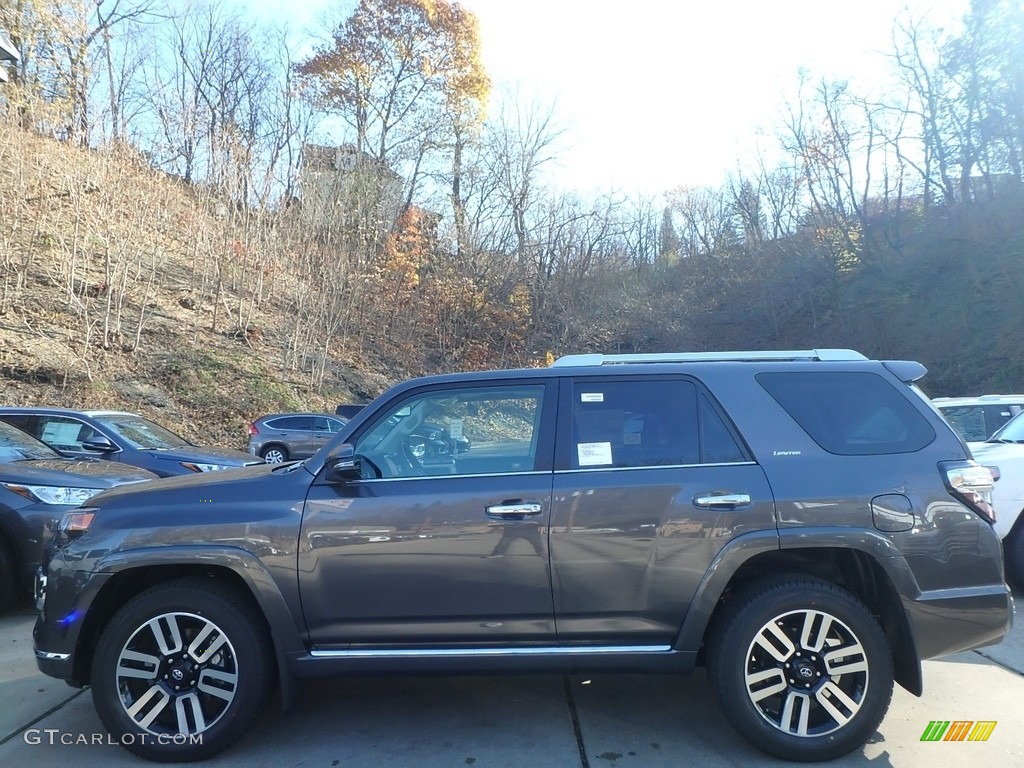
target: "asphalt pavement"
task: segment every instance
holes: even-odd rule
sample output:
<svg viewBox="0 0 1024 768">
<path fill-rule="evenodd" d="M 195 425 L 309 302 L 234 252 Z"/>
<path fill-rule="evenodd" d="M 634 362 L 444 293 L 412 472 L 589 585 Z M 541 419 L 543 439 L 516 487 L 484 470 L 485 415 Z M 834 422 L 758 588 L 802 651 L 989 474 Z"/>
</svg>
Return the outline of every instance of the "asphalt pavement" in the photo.
<svg viewBox="0 0 1024 768">
<path fill-rule="evenodd" d="M 706 676 L 701 670 L 684 677 L 625 675 L 341 679 L 303 684 L 296 706 L 286 713 L 269 708 L 242 742 L 202 764 L 211 768 L 313 766 L 328 768 L 504 768 L 677 768 L 681 765 L 707 766 L 792 765 L 754 751 L 726 722 L 714 704 Z M 865 748 L 828 765 L 906 768 L 950 768 L 964 766 L 1020 768 L 1024 762 L 1024 626 L 1018 625 L 1002 645 L 925 662 L 925 696 L 916 698 L 897 687 L 886 719 Z M 89 691 L 78 691 L 37 672 L 31 645 L 32 612 L 27 608 L 0 618 L 0 767 L 104 768 L 147 765 L 108 739 L 94 710 Z M 996 722 L 987 741 L 921 741 L 931 721 Z"/>
</svg>

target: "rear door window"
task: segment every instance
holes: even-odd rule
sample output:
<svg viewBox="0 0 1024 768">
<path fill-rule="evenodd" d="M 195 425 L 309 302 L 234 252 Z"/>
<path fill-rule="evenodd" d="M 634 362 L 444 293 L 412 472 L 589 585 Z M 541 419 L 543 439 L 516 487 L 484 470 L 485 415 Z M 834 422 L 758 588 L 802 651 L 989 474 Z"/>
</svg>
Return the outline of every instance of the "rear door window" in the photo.
<svg viewBox="0 0 1024 768">
<path fill-rule="evenodd" d="M 873 372 L 786 372 L 757 374 L 756 380 L 789 414 L 820 447 L 829 452 L 840 455 L 865 455 L 907 453 L 919 450 L 935 439 L 935 432 L 925 417 L 888 381 Z"/>
<path fill-rule="evenodd" d="M 572 469 L 626 468 L 689 465 L 746 461 L 744 453 L 717 411 L 692 381 L 676 379 L 628 379 L 600 380 L 588 378 L 576 380 L 573 384 L 571 414 L 571 438 L 568 451 L 562 450 L 563 464 Z"/>
<path fill-rule="evenodd" d="M 272 420 L 267 423 L 270 428 L 285 431 L 311 431 L 313 428 L 313 421 L 312 417 L 298 416 L 289 416 Z"/>
</svg>

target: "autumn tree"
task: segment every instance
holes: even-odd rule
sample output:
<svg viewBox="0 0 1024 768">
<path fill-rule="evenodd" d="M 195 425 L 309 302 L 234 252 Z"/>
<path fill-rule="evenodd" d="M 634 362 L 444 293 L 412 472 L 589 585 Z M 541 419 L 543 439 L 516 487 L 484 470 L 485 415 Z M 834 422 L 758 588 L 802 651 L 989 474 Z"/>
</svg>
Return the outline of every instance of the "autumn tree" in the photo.
<svg viewBox="0 0 1024 768">
<path fill-rule="evenodd" d="M 453 125 L 452 114 L 465 115 L 456 122 L 463 123 L 485 100 L 490 85 L 479 61 L 479 46 L 476 19 L 471 13 L 446 0 L 361 0 L 354 13 L 335 28 L 331 40 L 298 66 L 320 105 L 339 114 L 353 129 L 357 150 L 369 154 L 383 164 L 415 156 L 439 125 Z"/>
</svg>

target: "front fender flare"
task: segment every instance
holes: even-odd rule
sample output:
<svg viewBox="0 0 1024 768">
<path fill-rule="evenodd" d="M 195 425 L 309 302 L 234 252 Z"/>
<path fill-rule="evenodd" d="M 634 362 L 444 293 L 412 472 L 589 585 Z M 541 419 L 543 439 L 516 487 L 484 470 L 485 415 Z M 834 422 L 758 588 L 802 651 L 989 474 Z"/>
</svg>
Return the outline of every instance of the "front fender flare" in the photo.
<svg viewBox="0 0 1024 768">
<path fill-rule="evenodd" d="M 294 685 L 291 659 L 303 656 L 307 652 L 301 629 L 296 625 L 295 617 L 277 583 L 263 562 L 253 554 L 241 548 L 210 545 L 176 545 L 168 547 L 155 547 L 119 551 L 105 556 L 98 562 L 94 573 L 103 573 L 112 578 L 139 568 L 168 567 L 206 567 L 225 568 L 240 578 L 257 604 L 269 627 L 277 664 L 282 708 L 289 709 L 294 699 Z"/>
</svg>

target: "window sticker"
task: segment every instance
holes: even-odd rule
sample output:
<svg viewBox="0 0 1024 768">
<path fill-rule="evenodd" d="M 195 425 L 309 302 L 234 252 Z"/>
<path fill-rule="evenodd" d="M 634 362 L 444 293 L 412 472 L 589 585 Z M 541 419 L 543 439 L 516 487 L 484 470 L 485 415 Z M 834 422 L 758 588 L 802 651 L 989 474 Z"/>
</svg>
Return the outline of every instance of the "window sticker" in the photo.
<svg viewBox="0 0 1024 768">
<path fill-rule="evenodd" d="M 580 401 L 586 403 L 604 403 L 604 395 L 600 392 L 595 393 L 583 392 L 580 396 Z"/>
<path fill-rule="evenodd" d="M 448 427 L 450 439 L 459 440 L 464 437 L 463 419 L 452 419 Z"/>
<path fill-rule="evenodd" d="M 609 465 L 613 464 L 611 442 L 597 442 L 595 443 L 581 443 L 577 444 L 578 457 L 578 464 L 580 467 Z"/>
<path fill-rule="evenodd" d="M 77 438 L 82 424 L 71 422 L 60 422 L 52 421 L 45 424 L 41 438 L 43 442 L 66 446 L 78 444 Z"/>
</svg>

